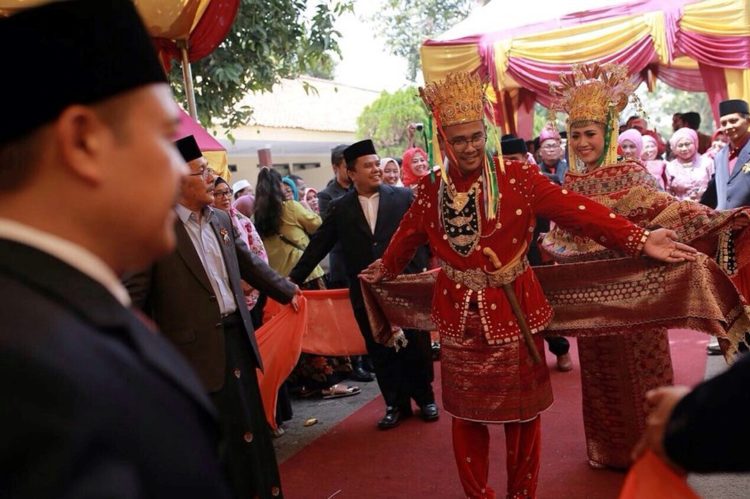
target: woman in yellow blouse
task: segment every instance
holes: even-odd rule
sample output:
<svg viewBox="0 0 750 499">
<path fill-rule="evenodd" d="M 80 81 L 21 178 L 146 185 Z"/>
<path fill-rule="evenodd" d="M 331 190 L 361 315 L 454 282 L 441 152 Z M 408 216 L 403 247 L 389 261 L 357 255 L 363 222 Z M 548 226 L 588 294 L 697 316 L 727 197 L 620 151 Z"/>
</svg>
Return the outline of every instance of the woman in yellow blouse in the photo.
<svg viewBox="0 0 750 499">
<path fill-rule="evenodd" d="M 296 264 L 309 243 L 309 236 L 323 223 L 319 215 L 307 209 L 297 201 L 284 199 L 281 186 L 282 180 L 280 173 L 265 167 L 260 172 L 256 189 L 255 212 L 255 224 L 268 254 L 269 265 L 282 276 L 288 276 L 291 270 Z M 320 285 L 316 281 L 324 275 L 323 269 L 318 265 L 306 279 L 307 289 L 319 289 Z"/>
</svg>

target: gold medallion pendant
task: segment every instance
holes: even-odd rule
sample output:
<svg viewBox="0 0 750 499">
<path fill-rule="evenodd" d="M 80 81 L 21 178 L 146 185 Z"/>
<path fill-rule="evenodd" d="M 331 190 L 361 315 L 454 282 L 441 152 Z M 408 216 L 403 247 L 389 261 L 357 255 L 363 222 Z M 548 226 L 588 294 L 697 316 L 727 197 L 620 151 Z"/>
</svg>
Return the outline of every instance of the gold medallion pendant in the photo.
<svg viewBox="0 0 750 499">
<path fill-rule="evenodd" d="M 452 209 L 458 212 L 462 211 L 464 207 L 465 207 L 469 200 L 469 192 L 458 192 L 453 195 L 451 201 L 450 199 L 450 204 Z"/>
<path fill-rule="evenodd" d="M 479 191 L 477 182 L 466 192 L 457 192 L 451 183 L 444 183 L 440 199 L 441 209 L 440 213 L 442 225 L 446 233 L 445 237 L 451 248 L 461 256 L 468 256 L 474 249 L 478 241 L 481 230 L 480 214 L 478 210 L 477 201 Z"/>
</svg>

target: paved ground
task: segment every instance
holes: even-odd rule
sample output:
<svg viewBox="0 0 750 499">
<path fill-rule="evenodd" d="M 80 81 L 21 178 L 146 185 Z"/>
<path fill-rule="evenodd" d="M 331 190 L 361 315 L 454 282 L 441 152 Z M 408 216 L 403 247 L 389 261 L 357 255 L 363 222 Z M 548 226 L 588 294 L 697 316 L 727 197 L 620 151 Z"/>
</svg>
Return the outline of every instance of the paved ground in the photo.
<svg viewBox="0 0 750 499">
<path fill-rule="evenodd" d="M 279 463 L 283 462 L 364 405 L 380 395 L 376 382 L 365 383 L 349 381 L 344 384 L 359 386 L 362 390 L 359 395 L 331 400 L 315 399 L 293 399 L 294 418 L 285 425 L 286 434 L 274 441 Z M 696 475 L 689 476 L 689 483 L 703 499 L 745 499 L 750 497 L 750 474 L 726 474 Z M 710 378 L 727 368 L 722 356 L 709 356 L 706 369 L 706 378 Z M 309 418 L 316 418 L 319 422 L 306 428 L 303 423 Z"/>
<path fill-rule="evenodd" d="M 361 391 L 358 395 L 334 399 L 325 399 L 319 398 L 302 399 L 292 398 L 294 417 L 284 425 L 286 433 L 281 437 L 274 440 L 279 465 L 311 442 L 328 431 L 339 422 L 379 395 L 378 385 L 375 381 L 365 383 L 345 380 L 341 383 L 360 387 Z M 304 426 L 305 421 L 313 417 L 319 422 L 310 426 Z M 378 422 L 373 421 L 373 426 Z"/>
</svg>

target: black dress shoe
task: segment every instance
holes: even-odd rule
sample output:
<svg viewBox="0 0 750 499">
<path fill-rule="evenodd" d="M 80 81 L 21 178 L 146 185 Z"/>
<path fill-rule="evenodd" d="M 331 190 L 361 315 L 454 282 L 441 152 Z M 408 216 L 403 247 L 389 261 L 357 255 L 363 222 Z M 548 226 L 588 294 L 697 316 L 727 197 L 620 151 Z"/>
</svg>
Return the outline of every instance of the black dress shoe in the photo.
<svg viewBox="0 0 750 499">
<path fill-rule="evenodd" d="M 399 425 L 403 417 L 400 409 L 396 407 L 388 406 L 386 409 L 386 413 L 384 417 L 378 422 L 378 427 L 383 430 L 388 429 L 394 428 Z"/>
<path fill-rule="evenodd" d="M 370 382 L 374 381 L 375 377 L 373 373 L 366 371 L 362 366 L 358 366 L 353 368 L 352 372 L 349 376 L 350 379 L 362 382 Z"/>
<path fill-rule="evenodd" d="M 431 422 L 439 420 L 439 413 L 437 405 L 434 403 L 430 403 L 424 405 L 420 407 L 420 415 L 423 420 L 427 422 Z"/>
</svg>

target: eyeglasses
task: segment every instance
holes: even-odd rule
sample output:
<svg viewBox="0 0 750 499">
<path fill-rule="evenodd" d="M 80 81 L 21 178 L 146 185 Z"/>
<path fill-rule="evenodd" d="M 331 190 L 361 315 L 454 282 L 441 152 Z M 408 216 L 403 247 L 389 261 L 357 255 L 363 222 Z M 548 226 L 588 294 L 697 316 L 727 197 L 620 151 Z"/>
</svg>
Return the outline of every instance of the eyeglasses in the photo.
<svg viewBox="0 0 750 499">
<path fill-rule="evenodd" d="M 208 178 L 212 176 L 216 176 L 216 171 L 206 165 L 202 165 L 199 171 L 188 174 L 188 176 L 203 176 L 204 178 Z"/>
<path fill-rule="evenodd" d="M 232 193 L 228 190 L 214 190 L 213 193 L 215 197 L 231 197 Z"/>
<path fill-rule="evenodd" d="M 471 143 L 473 147 L 478 148 L 483 145 L 484 141 L 486 137 L 483 132 L 479 132 L 474 134 L 469 138 L 461 136 L 449 140 L 449 142 L 456 151 L 460 151 L 466 149 L 469 143 Z"/>
<path fill-rule="evenodd" d="M 541 146 L 541 150 L 542 149 L 550 150 L 561 149 L 561 145 L 558 143 L 552 143 L 550 144 L 545 144 Z"/>
</svg>

